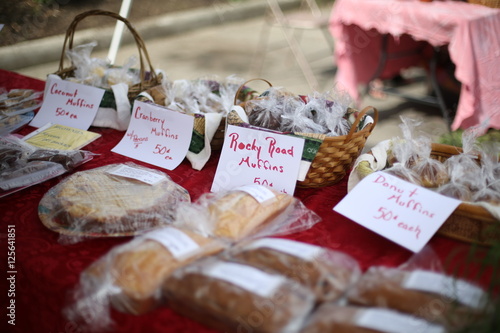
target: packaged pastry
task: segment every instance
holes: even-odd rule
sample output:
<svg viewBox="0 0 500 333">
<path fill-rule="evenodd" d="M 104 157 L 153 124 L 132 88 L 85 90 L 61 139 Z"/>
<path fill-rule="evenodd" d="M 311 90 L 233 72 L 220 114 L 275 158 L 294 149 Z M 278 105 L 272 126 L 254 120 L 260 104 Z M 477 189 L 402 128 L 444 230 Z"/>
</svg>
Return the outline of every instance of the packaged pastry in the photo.
<svg viewBox="0 0 500 333">
<path fill-rule="evenodd" d="M 439 325 L 430 323 L 422 319 L 416 318 L 412 316 L 388 309 L 372 307 L 343 306 L 333 303 L 324 303 L 317 308 L 307 321 L 300 333 L 399 333 L 403 332 L 438 333 L 445 333 L 446 329 Z"/>
<path fill-rule="evenodd" d="M 170 275 L 164 284 L 163 288 L 166 304 L 175 311 L 209 327 L 228 332 L 295 332 L 299 330 L 307 316 L 314 306 L 315 298 L 309 289 L 279 274 L 271 274 L 260 270 L 254 267 L 232 262 L 228 262 L 215 257 L 208 257 L 181 268 Z"/>
<path fill-rule="evenodd" d="M 408 271 L 396 268 L 376 267 L 371 267 L 360 279 L 354 287 L 348 291 L 347 296 L 350 303 L 357 305 L 381 307 L 392 309 L 453 328 L 460 328 L 481 316 L 485 310 L 487 295 L 482 289 L 469 282 L 439 273 L 427 270 L 417 270 Z"/>
<path fill-rule="evenodd" d="M 258 268 L 271 273 L 278 273 L 294 280 L 311 289 L 314 293 L 318 302 L 332 301 L 337 300 L 345 294 L 346 290 L 356 282 L 361 274 L 359 266 L 355 259 L 344 253 L 326 248 L 292 240 L 277 238 L 262 238 L 236 245 L 224 253 L 227 260 L 238 262 Z"/>
<path fill-rule="evenodd" d="M 0 138 L 0 198 L 28 187 L 35 185 L 64 174 L 70 171 L 92 159 L 93 155 L 87 151 L 75 150 L 67 151 L 49 150 L 51 149 L 41 150 L 27 143 L 15 136 L 9 135 Z"/>
<path fill-rule="evenodd" d="M 87 324 L 94 328 L 110 323 L 109 312 L 109 305 L 122 312 L 138 315 L 146 313 L 161 305 L 161 285 L 174 270 L 202 257 L 217 253 L 225 248 L 225 244 L 217 240 L 169 226 L 147 233 L 114 248 L 84 270 L 80 277 L 79 285 L 75 292 L 75 303 L 66 310 L 67 316 L 79 321 L 87 315 Z"/>
<path fill-rule="evenodd" d="M 75 173 L 62 181 L 47 192 L 40 202 L 39 213 L 41 220 L 47 227 L 64 235 L 79 237 L 90 236 L 117 236 L 132 235 L 149 231 L 172 223 L 175 215 L 175 210 L 180 202 L 190 202 L 190 197 L 188 191 L 171 180 L 168 175 L 160 171 L 140 166 L 133 163 L 114 164 Z"/>
<path fill-rule="evenodd" d="M 267 236 L 279 234 L 286 234 L 303 230 L 311 227 L 320 220 L 319 216 L 304 206 L 300 200 L 288 194 L 278 192 L 265 186 L 257 185 L 248 185 L 225 191 L 206 193 L 199 197 L 195 203 L 187 205 L 181 205 L 178 210 L 175 224 L 190 228 L 204 234 L 236 241 L 249 237 Z"/>
</svg>

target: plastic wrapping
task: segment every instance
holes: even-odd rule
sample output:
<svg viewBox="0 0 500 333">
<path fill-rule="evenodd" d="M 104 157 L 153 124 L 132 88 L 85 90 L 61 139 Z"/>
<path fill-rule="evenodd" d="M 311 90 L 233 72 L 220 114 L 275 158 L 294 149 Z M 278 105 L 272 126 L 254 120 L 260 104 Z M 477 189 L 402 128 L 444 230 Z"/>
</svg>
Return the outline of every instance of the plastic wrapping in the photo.
<svg viewBox="0 0 500 333">
<path fill-rule="evenodd" d="M 198 259 L 218 252 L 225 248 L 225 244 L 219 241 L 201 236 L 186 230 L 182 230 L 171 227 L 167 227 L 139 236 L 128 242 L 115 247 L 84 270 L 81 275 L 79 283 L 73 292 L 74 301 L 65 309 L 65 313 L 68 318 L 93 331 L 111 327 L 110 306 L 122 312 L 140 315 L 151 311 L 162 304 L 162 297 L 161 286 L 166 279 L 174 270 Z"/>
<path fill-rule="evenodd" d="M 81 237 L 104 236 L 117 236 L 132 235 L 149 231 L 172 223 L 178 206 L 182 202 L 190 202 L 190 197 L 188 191 L 171 180 L 168 175 L 160 171 L 140 166 L 132 163 L 113 164 L 89 170 L 78 172 L 65 179 L 48 191 L 41 200 L 39 207 L 39 215 L 42 221 L 49 229 L 61 233 L 60 241 L 77 242 Z"/>
<path fill-rule="evenodd" d="M 415 316 L 454 329 L 461 328 L 484 315 L 487 296 L 482 289 L 464 280 L 445 275 L 444 273 L 416 267 L 392 268 L 374 266 L 369 268 L 361 278 L 358 284 L 348 292 L 348 299 L 350 303 L 357 305 L 388 308 Z"/>
<path fill-rule="evenodd" d="M 273 238 L 263 238 L 236 245 L 224 253 L 224 259 L 249 265 L 271 273 L 278 273 L 292 279 L 309 288 L 313 291 L 318 302 L 335 301 L 340 299 L 344 294 L 360 277 L 361 271 L 357 262 L 347 254 L 326 248 L 287 239 Z"/>
<path fill-rule="evenodd" d="M 281 275 L 267 273 L 250 266 L 224 261 L 211 256 L 176 270 L 165 282 L 163 289 L 167 305 L 175 311 L 207 326 L 226 332 L 295 332 L 299 330 L 303 322 L 314 306 L 315 299 L 310 290 Z"/>
<path fill-rule="evenodd" d="M 251 185 L 249 186 L 216 192 L 206 193 L 199 197 L 195 203 L 188 205 L 181 205 L 178 209 L 175 224 L 195 230 L 204 235 L 224 238 L 230 240 L 236 241 L 251 237 L 260 237 L 289 234 L 310 228 L 321 219 L 317 214 L 310 210 L 298 199 L 288 194 L 281 193 L 267 187 L 259 185 Z M 255 194 L 267 196 L 265 200 L 259 201 Z"/>
<path fill-rule="evenodd" d="M 119 83 L 126 83 L 129 87 L 141 82 L 139 72 L 131 69 L 137 62 L 136 57 L 130 57 L 121 67 L 112 67 L 108 60 L 91 57 L 92 50 L 97 44 L 95 41 L 90 43 L 76 46 L 66 51 L 66 55 L 69 59 L 75 68 L 74 77 L 69 78 L 68 80 L 79 83 L 92 86 L 104 88 L 108 88 Z"/>
<path fill-rule="evenodd" d="M 198 114 L 217 113 L 226 116 L 229 112 L 234 103 L 235 97 L 240 86 L 243 82 L 242 78 L 232 75 L 223 79 L 216 77 L 205 77 L 194 80 L 187 80 L 163 81 L 163 88 L 165 96 L 163 104 L 170 109 L 187 114 Z"/>
<path fill-rule="evenodd" d="M 248 101 L 245 105 L 245 111 L 248 116 L 249 124 L 260 127 L 283 132 L 313 133 L 324 134 L 328 136 L 339 136 L 346 135 L 352 126 L 348 119 L 348 114 L 349 106 L 353 102 L 348 96 L 337 89 L 324 93 L 314 92 L 306 96 L 302 96 L 296 95 L 281 87 L 272 87 L 267 90 L 258 98 Z"/>
<path fill-rule="evenodd" d="M 402 332 L 423 333 L 445 333 L 446 329 L 440 325 L 432 324 L 424 320 L 395 311 L 379 308 L 373 308 L 350 306 L 342 306 L 332 303 L 324 303 L 317 308 L 307 321 L 300 333 L 324 333 L 328 332 L 343 333 L 374 333 L 378 332 L 383 333 L 398 333 Z"/>
<path fill-rule="evenodd" d="M 1 95 L 0 96 L 0 120 L 4 117 L 11 117 L 17 115 L 24 114 L 34 110 L 40 107 L 42 103 L 41 98 L 44 93 L 30 89 L 13 89 Z"/>
<path fill-rule="evenodd" d="M 28 187 L 35 185 L 63 174 L 74 169 L 93 158 L 93 156 L 90 152 L 77 150 L 65 151 L 46 149 L 40 149 L 29 144 L 14 136 L 9 135 L 0 138 L 0 197 L 7 195 Z"/>
</svg>

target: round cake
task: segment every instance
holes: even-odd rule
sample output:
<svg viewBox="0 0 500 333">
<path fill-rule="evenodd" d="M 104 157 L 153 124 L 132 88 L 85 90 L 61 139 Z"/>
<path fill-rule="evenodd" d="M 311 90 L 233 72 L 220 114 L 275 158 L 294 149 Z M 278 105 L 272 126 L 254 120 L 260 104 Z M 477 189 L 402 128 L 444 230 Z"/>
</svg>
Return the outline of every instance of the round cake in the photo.
<svg viewBox="0 0 500 333">
<path fill-rule="evenodd" d="M 110 235 L 116 234 L 121 235 L 133 234 L 150 230 L 156 227 L 172 223 L 178 203 L 191 200 L 188 191 L 174 182 L 165 174 L 155 170 L 133 165 L 133 168 L 163 176 L 162 180 L 152 185 L 143 181 L 109 173 L 113 169 L 121 165 L 114 164 L 90 170 L 75 173 L 47 192 L 40 204 L 40 217 L 46 226 L 56 231 L 73 234 Z"/>
</svg>

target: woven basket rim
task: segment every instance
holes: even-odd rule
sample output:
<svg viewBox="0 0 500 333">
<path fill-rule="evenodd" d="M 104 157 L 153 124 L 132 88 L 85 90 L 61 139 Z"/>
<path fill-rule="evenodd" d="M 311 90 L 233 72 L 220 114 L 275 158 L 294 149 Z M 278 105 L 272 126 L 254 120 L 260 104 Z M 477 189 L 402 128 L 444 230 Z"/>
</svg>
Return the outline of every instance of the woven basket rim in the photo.
<svg viewBox="0 0 500 333">
<path fill-rule="evenodd" d="M 155 71 L 145 44 L 142 38 L 130 22 L 125 18 L 114 12 L 97 9 L 87 11 L 75 16 L 73 20 L 67 29 L 60 57 L 58 70 L 53 73 L 64 79 L 71 77 L 74 73 L 75 68 L 73 64 L 69 66 L 65 67 L 64 62 L 66 54 L 66 47 L 71 50 L 73 46 L 74 37 L 78 23 L 85 18 L 92 16 L 107 16 L 123 22 L 128 28 L 135 40 L 139 55 L 140 69 L 140 82 L 129 87 L 129 99 L 138 94 L 142 91 L 153 86 L 161 83 L 163 76 Z M 145 70 L 146 63 L 148 64 L 149 70 Z M 150 74 L 150 78 L 146 77 Z"/>
</svg>

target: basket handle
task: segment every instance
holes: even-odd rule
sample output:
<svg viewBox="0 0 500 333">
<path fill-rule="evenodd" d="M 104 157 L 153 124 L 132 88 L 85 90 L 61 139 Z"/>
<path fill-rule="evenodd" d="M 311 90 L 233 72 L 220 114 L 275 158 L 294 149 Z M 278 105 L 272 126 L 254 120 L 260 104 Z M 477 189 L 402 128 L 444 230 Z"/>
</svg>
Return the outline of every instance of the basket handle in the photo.
<svg viewBox="0 0 500 333">
<path fill-rule="evenodd" d="M 80 21 L 89 16 L 107 16 L 123 22 L 132 34 L 135 40 L 139 52 L 141 85 L 145 79 L 144 58 L 145 58 L 149 66 L 149 70 L 153 80 L 157 81 L 157 75 L 151 63 L 151 61 L 144 42 L 130 22 L 125 18 L 113 12 L 100 10 L 90 10 L 76 16 L 68 28 L 66 32 L 59 65 L 59 73 L 63 70 L 66 48 L 68 45 L 68 49 L 72 49 L 76 27 Z"/>
<path fill-rule="evenodd" d="M 268 80 L 260 78 L 254 78 L 248 80 L 241 85 L 240 86 L 237 91 L 235 95 L 234 102 L 233 104 L 236 105 L 238 97 L 240 94 L 242 89 L 250 82 L 260 80 L 266 82 L 271 88 L 272 86 L 272 85 Z"/>
<path fill-rule="evenodd" d="M 374 116 L 373 115 L 374 122 L 368 125 L 369 126 L 371 127 L 367 130 L 369 130 L 369 134 L 373 130 L 378 121 L 378 109 L 372 106 L 368 106 L 364 108 L 359 112 L 359 113 L 351 127 L 349 132 L 346 137 L 345 141 L 349 141 L 354 133 L 356 132 L 357 127 L 359 124 L 361 120 L 366 114 L 368 111 L 373 110 Z"/>
</svg>

